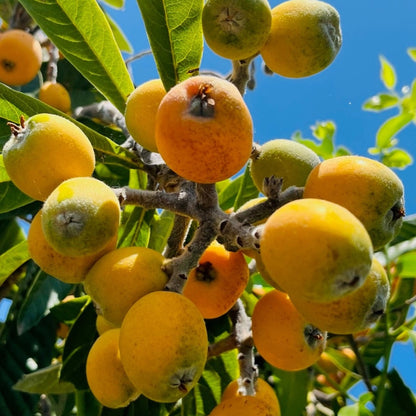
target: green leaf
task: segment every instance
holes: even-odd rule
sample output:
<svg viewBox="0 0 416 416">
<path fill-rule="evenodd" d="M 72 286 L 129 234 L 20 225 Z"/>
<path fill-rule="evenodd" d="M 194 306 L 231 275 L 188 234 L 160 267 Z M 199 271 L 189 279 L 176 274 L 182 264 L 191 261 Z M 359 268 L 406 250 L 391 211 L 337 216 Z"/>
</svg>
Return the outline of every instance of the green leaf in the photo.
<svg viewBox="0 0 416 416">
<path fill-rule="evenodd" d="M 17 326 L 18 333 L 22 334 L 30 329 L 38 323 L 44 316 L 48 314 L 50 309 L 57 304 L 69 293 L 73 286 L 69 284 L 60 281 L 38 269 L 34 279 L 27 293 L 18 313 Z"/>
<path fill-rule="evenodd" d="M 26 240 L 24 240 L 0 255 L 0 285 L 3 284 L 6 279 L 21 266 L 28 261 L 30 257 Z"/>
<path fill-rule="evenodd" d="M 380 71 L 380 78 L 383 83 L 387 89 L 392 90 L 393 90 L 396 84 L 396 75 L 394 67 L 391 64 L 385 57 L 381 56 L 379 57 L 381 66 Z"/>
<path fill-rule="evenodd" d="M 0 3 L 0 17 L 3 21 L 8 22 L 9 22 L 11 17 L 13 13 L 14 8 L 17 2 L 17 0 L 1 0 Z"/>
<path fill-rule="evenodd" d="M 369 111 L 373 111 L 377 112 L 391 108 L 397 105 L 399 101 L 399 99 L 395 94 L 380 93 L 368 99 L 363 105 L 362 109 Z"/>
<path fill-rule="evenodd" d="M 25 240 L 25 234 L 15 218 L 11 218 L 13 219 L 0 220 L 0 235 L 3 237 L 0 241 L 0 254 L 4 254 L 3 253 L 19 243 Z"/>
<path fill-rule="evenodd" d="M 144 22 L 159 74 L 164 86 L 167 91 L 177 83 L 184 80 L 199 70 L 202 54 L 203 42 L 201 18 L 203 5 L 203 0 L 183 0 L 179 2 L 175 0 L 137 0 Z"/>
<path fill-rule="evenodd" d="M 151 222 L 150 227 L 150 236 L 149 240 L 148 247 L 157 251 L 162 252 L 166 245 L 171 232 L 173 227 L 174 222 L 175 214 L 170 211 L 165 210 L 159 215 L 154 215 Z"/>
<path fill-rule="evenodd" d="M 406 150 L 396 148 L 392 150 L 384 153 L 381 160 L 382 163 L 391 168 L 404 169 L 405 168 L 413 163 L 413 159 L 410 154 Z"/>
<path fill-rule="evenodd" d="M 91 392 L 90 390 L 78 390 L 76 393 L 76 402 L 77 416 L 101 416 L 103 407 L 97 400 Z"/>
<path fill-rule="evenodd" d="M 111 102 L 123 113 L 127 96 L 134 88 L 133 84 L 122 57 L 109 24 L 103 12 L 95 0 L 50 0 L 46 2 L 42 0 L 21 0 L 20 2 L 49 38 L 72 64 L 76 68 Z"/>
<path fill-rule="evenodd" d="M 59 377 L 62 364 L 53 364 L 53 365 L 23 376 L 13 387 L 16 390 L 28 393 L 37 394 L 66 394 L 74 392 L 75 390 L 74 386 L 70 383 L 66 382 L 60 382 Z"/>
<path fill-rule="evenodd" d="M 392 415 L 397 416 L 404 416 L 416 414 L 416 400 L 413 393 L 404 383 L 400 375 L 396 370 L 393 370 L 388 373 L 388 383 L 386 387 L 385 395 L 382 404 L 382 410 L 380 414 L 382 416 L 388 416 Z"/>
<path fill-rule="evenodd" d="M 125 0 L 100 0 L 103 2 L 115 8 L 120 9 L 124 7 Z"/>
<path fill-rule="evenodd" d="M 307 370 L 288 372 L 274 368 L 273 369 L 273 374 L 278 378 L 277 383 L 277 390 L 280 407 L 284 416 L 298 416 L 302 414 L 307 403 L 307 399 L 309 374 Z"/>
<path fill-rule="evenodd" d="M 120 50 L 125 52 L 130 53 L 133 51 L 132 47 L 130 43 L 119 26 L 118 25 L 111 17 L 108 13 L 105 13 L 105 14 L 110 26 L 116 41 L 120 49 Z"/>
<path fill-rule="evenodd" d="M 23 115 L 26 119 L 33 115 L 40 113 L 48 113 L 60 115 L 68 119 L 82 129 L 89 139 L 93 146 L 97 154 L 97 159 L 108 164 L 120 164 L 127 167 L 138 168 L 141 166 L 133 153 L 126 150 L 101 134 L 48 105 L 45 104 L 40 101 L 25 94 L 14 90 L 1 83 L 0 84 L 0 121 L 2 119 L 18 123 Z"/>
<path fill-rule="evenodd" d="M 416 61 L 416 48 L 408 48 L 407 51 L 408 54 L 413 61 Z"/>
<path fill-rule="evenodd" d="M 85 295 L 85 296 L 76 297 L 72 299 L 61 302 L 50 309 L 51 314 L 60 322 L 64 322 L 68 324 L 72 324 L 76 319 L 79 315 L 82 310 L 87 304 L 90 300 L 89 296 Z"/>
<path fill-rule="evenodd" d="M 235 211 L 239 208 L 245 203 L 252 199 L 257 198 L 259 194 L 259 192 L 252 179 L 250 171 L 249 164 L 247 164 L 243 174 L 242 175 L 242 180 L 240 181 L 240 185 L 234 202 L 233 207 Z"/>
<path fill-rule="evenodd" d="M 376 146 L 380 149 L 389 149 L 392 145 L 392 140 L 395 135 L 407 125 L 412 121 L 413 115 L 409 113 L 404 113 L 397 115 L 390 118 L 383 123 L 378 130 L 376 136 Z"/>
<path fill-rule="evenodd" d="M 88 383 L 86 377 L 86 371 L 85 369 L 87 356 L 97 336 L 96 327 L 96 312 L 93 304 L 90 300 L 86 305 L 71 328 L 65 343 L 63 355 L 63 366 L 61 372 L 61 380 L 67 381 L 73 383 L 78 390 L 83 390 L 88 389 Z"/>
</svg>

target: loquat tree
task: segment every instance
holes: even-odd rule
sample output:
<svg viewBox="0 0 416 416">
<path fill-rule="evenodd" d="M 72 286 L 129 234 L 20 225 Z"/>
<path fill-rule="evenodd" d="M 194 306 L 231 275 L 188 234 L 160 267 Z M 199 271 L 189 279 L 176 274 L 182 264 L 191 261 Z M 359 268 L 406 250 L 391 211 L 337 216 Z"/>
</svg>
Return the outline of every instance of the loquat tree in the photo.
<svg viewBox="0 0 416 416">
<path fill-rule="evenodd" d="M 396 91 L 396 69 L 382 57 L 380 78 L 387 90 L 365 101 L 362 108 L 369 111 L 398 110 L 380 126 L 374 146 L 366 155 L 354 155 L 345 147 L 335 145 L 335 122 L 317 122 L 310 140 L 301 135 L 264 141 L 255 138 L 256 124 L 246 100 L 246 93 L 256 94 L 256 79 L 263 76 L 269 83 L 312 76 L 332 65 L 342 47 L 342 18 L 333 2 L 316 0 L 285 0 L 272 5 L 266 0 L 136 0 L 151 50 L 134 54 L 124 28 L 114 21 L 108 7 L 123 9 L 124 0 L 0 0 L 0 312 L 0 415 L 5 416 L 166 416 L 251 415 L 255 416 L 370 415 L 416 415 L 416 396 L 399 372 L 389 365 L 395 346 L 406 341 L 416 347 L 414 302 L 416 298 L 416 216 L 405 214 L 403 170 L 413 162 L 410 153 L 397 146 L 396 134 L 416 120 L 416 78 L 408 89 Z M 149 79 L 131 72 L 131 63 L 151 54 L 156 70 Z M 229 75 L 202 64 L 206 47 L 222 62 L 229 63 Z M 416 62 L 416 49 L 408 49 L 410 58 Z"/>
</svg>

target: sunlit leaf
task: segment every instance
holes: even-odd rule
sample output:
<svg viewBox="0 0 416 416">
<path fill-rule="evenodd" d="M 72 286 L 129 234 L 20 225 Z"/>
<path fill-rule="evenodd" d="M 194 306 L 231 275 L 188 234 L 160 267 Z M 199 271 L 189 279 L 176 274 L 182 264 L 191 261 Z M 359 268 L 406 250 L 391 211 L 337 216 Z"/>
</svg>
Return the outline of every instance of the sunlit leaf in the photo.
<svg viewBox="0 0 416 416">
<path fill-rule="evenodd" d="M 115 8 L 119 9 L 124 7 L 125 0 L 100 0 L 100 1 L 109 5 Z"/>
<path fill-rule="evenodd" d="M 416 277 L 416 251 L 412 251 L 404 254 L 398 258 L 397 265 L 401 277 Z"/>
<path fill-rule="evenodd" d="M 396 73 L 394 68 L 390 62 L 389 62 L 385 57 L 381 56 L 379 57 L 381 66 L 380 71 L 380 78 L 383 83 L 387 89 L 391 90 L 395 88 L 396 82 Z"/>
<path fill-rule="evenodd" d="M 391 168 L 396 168 L 403 169 L 413 163 L 413 158 L 406 150 L 396 148 L 391 151 L 385 152 L 381 158 L 382 163 Z"/>
<path fill-rule="evenodd" d="M 30 259 L 30 256 L 28 250 L 27 242 L 28 241 L 24 240 L 0 255 L 0 285 L 16 270 Z"/>
<path fill-rule="evenodd" d="M 416 61 L 416 48 L 408 48 L 407 51 L 408 54 L 412 60 Z"/>
<path fill-rule="evenodd" d="M 108 21 L 120 50 L 129 53 L 133 52 L 132 51 L 132 47 L 129 41 L 126 37 L 122 30 L 115 21 L 111 17 L 111 16 L 106 13 L 106 17 Z"/>
<path fill-rule="evenodd" d="M 123 113 L 128 94 L 133 90 L 134 86 L 108 22 L 96 0 L 50 0 L 46 2 L 42 0 L 21 0 L 20 2 L 49 38 L 72 64 L 76 68 L 111 102 Z"/>
<path fill-rule="evenodd" d="M 183 0 L 179 2 L 175 0 L 137 0 L 145 24 L 146 30 L 156 63 L 159 74 L 166 90 L 198 71 L 202 55 L 203 42 L 201 16 L 202 14 L 203 0 Z"/>
<path fill-rule="evenodd" d="M 396 95 L 392 94 L 380 93 L 370 98 L 364 103 L 362 109 L 370 111 L 380 111 L 391 108 L 397 105 L 399 101 L 399 99 Z"/>
<path fill-rule="evenodd" d="M 376 144 L 379 149 L 385 149 L 391 147 L 391 141 L 395 135 L 407 125 L 412 121 L 413 115 L 409 113 L 404 113 L 397 115 L 390 118 L 381 125 L 377 132 L 376 139 Z"/>
</svg>

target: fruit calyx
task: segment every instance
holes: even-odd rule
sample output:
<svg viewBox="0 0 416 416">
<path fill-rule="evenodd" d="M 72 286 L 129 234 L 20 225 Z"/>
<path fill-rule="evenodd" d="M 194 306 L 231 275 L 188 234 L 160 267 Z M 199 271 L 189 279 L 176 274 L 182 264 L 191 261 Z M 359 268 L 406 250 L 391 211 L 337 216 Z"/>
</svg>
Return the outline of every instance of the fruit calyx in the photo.
<svg viewBox="0 0 416 416">
<path fill-rule="evenodd" d="M 242 14 L 236 9 L 232 9 L 229 7 L 224 7 L 221 11 L 218 16 L 218 21 L 223 31 L 233 33 L 238 32 L 241 25 L 240 23 L 243 19 Z"/>
<path fill-rule="evenodd" d="M 15 63 L 9 60 L 5 59 L 4 58 L 1 62 L 1 66 L 8 72 L 12 72 L 15 66 Z"/>
<path fill-rule="evenodd" d="M 21 115 L 20 118 L 20 124 L 17 124 L 13 122 L 9 122 L 6 124 L 10 127 L 12 135 L 16 137 L 23 134 L 25 131 L 26 127 L 25 123 L 25 119 L 23 115 Z"/>
<path fill-rule="evenodd" d="M 324 342 L 326 337 L 324 332 L 310 324 L 309 324 L 305 326 L 304 331 L 304 335 L 306 342 L 311 348 L 315 348 L 320 344 Z"/>
<path fill-rule="evenodd" d="M 202 263 L 201 263 L 197 266 L 195 276 L 198 281 L 209 283 L 215 280 L 217 276 L 217 272 L 215 268 L 213 266 L 211 262 L 207 261 Z"/>
<path fill-rule="evenodd" d="M 196 370 L 190 366 L 189 368 L 181 369 L 171 377 L 170 383 L 170 387 L 177 389 L 184 394 L 188 393 L 189 387 L 194 382 Z"/>
<path fill-rule="evenodd" d="M 391 209 L 393 215 L 392 220 L 393 222 L 405 216 L 405 211 L 403 203 L 403 201 L 401 200 L 396 203 L 395 204 Z"/>
<path fill-rule="evenodd" d="M 204 83 L 199 86 L 198 92 L 191 100 L 189 110 L 190 114 L 197 117 L 203 117 L 210 118 L 214 117 L 215 101 L 210 95 L 213 88 L 212 84 L 208 83 Z"/>
</svg>

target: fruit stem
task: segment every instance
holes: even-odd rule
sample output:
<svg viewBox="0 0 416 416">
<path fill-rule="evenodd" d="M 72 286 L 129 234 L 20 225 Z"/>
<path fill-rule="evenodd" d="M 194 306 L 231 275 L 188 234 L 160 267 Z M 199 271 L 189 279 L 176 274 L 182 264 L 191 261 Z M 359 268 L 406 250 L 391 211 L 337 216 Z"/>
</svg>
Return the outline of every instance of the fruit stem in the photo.
<svg viewBox="0 0 416 416">
<path fill-rule="evenodd" d="M 253 59 L 259 54 L 255 54 L 254 56 L 241 60 L 232 60 L 232 73 L 226 78 L 236 86 L 242 96 L 245 94 L 246 88 L 253 89 L 254 87 L 254 74 L 255 68 Z"/>
</svg>

